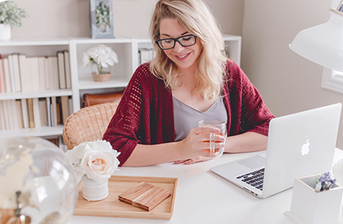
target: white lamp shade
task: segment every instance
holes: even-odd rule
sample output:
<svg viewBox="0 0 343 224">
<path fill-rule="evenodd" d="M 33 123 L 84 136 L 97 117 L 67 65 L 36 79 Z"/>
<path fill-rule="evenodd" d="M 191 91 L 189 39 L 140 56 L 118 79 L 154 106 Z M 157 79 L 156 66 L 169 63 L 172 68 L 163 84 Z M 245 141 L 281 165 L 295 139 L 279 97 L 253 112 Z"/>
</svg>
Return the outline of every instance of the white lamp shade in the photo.
<svg viewBox="0 0 343 224">
<path fill-rule="evenodd" d="M 334 12 L 326 23 L 303 30 L 297 34 L 293 41 L 289 46 L 292 50 L 303 57 L 324 67 L 334 70 L 343 72 L 343 16 L 339 14 Z"/>
</svg>

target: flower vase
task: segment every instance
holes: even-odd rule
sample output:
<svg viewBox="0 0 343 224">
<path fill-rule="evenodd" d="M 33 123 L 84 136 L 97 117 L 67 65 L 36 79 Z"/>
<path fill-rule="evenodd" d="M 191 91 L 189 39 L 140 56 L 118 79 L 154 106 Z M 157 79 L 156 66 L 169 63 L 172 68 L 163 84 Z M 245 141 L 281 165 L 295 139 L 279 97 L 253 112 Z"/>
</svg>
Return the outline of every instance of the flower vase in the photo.
<svg viewBox="0 0 343 224">
<path fill-rule="evenodd" d="M 104 180 L 97 180 L 89 179 L 86 174 L 81 178 L 82 188 L 82 192 L 83 198 L 84 198 L 89 201 L 97 201 L 105 199 L 109 194 L 108 187 L 108 179 Z"/>
<path fill-rule="evenodd" d="M 317 192 L 314 188 L 315 186 L 315 180 L 316 176 L 308 176 L 310 177 L 296 178 L 294 182 L 292 200 L 291 207 L 290 211 L 284 213 L 297 224 L 321 224 L 328 223 L 332 224 L 339 223 L 339 219 L 341 207 L 341 203 L 343 188 L 336 184 L 335 183 L 331 189 Z"/>
<path fill-rule="evenodd" d="M 92 76 L 94 81 L 97 82 L 106 82 L 110 80 L 111 73 L 110 71 L 110 67 L 103 67 L 100 65 L 96 64 L 92 64 L 91 68 L 92 70 Z"/>
<path fill-rule="evenodd" d="M 11 26 L 8 24 L 0 24 L 0 41 L 9 40 L 11 39 Z"/>
</svg>

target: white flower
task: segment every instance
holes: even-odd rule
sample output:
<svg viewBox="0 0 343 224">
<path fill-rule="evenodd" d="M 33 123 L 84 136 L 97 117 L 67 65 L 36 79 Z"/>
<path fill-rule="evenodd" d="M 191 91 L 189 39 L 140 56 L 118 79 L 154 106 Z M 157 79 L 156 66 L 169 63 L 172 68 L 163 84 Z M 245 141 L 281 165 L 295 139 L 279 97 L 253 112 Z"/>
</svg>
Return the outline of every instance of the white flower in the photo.
<svg viewBox="0 0 343 224">
<path fill-rule="evenodd" d="M 82 143 L 77 146 L 74 147 L 73 150 L 68 150 L 65 154 L 68 160 L 73 164 L 79 162 L 83 157 L 86 151 L 92 150 L 92 149 L 89 144 L 90 143 L 84 142 L 86 143 Z"/>
<path fill-rule="evenodd" d="M 86 174 L 88 178 L 96 180 L 99 179 L 108 179 L 114 171 L 118 170 L 119 161 L 117 157 L 120 153 L 113 149 L 109 142 L 102 140 L 98 140 L 93 142 L 86 142 L 82 143 L 70 150 L 66 152 L 66 156 L 74 168 L 74 170 L 79 177 L 80 177 Z"/>
<path fill-rule="evenodd" d="M 90 48 L 83 54 L 83 66 L 87 66 L 93 63 L 100 65 L 103 67 L 113 66 L 115 64 L 113 63 L 118 63 L 118 58 L 116 53 L 109 47 L 105 45 L 101 44 Z"/>
<path fill-rule="evenodd" d="M 116 157 L 115 159 L 111 153 L 107 152 L 89 151 L 85 154 L 85 156 L 82 160 L 80 166 L 85 172 L 88 178 L 93 180 L 104 179 L 104 180 L 108 179 L 115 170 L 116 169 L 114 166 Z"/>
</svg>

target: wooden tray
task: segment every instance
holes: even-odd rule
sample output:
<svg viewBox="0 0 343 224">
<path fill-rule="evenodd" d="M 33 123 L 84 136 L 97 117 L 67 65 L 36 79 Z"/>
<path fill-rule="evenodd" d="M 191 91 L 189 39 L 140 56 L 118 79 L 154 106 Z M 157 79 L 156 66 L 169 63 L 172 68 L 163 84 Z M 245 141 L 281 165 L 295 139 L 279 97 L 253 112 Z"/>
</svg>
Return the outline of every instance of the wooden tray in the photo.
<svg viewBox="0 0 343 224">
<path fill-rule="evenodd" d="M 169 219 L 172 217 L 174 205 L 177 183 L 177 178 L 151 177 L 129 176 L 112 176 L 109 180 L 109 196 L 103 200 L 94 202 L 90 202 L 84 199 L 82 195 L 82 187 L 80 183 L 78 201 L 74 211 L 74 215 L 87 216 L 115 217 L 134 218 L 159 219 Z M 119 202 L 118 195 L 141 182 L 145 182 L 167 189 L 171 191 L 171 196 L 169 197 L 151 211 L 149 212 L 120 201 Z"/>
</svg>

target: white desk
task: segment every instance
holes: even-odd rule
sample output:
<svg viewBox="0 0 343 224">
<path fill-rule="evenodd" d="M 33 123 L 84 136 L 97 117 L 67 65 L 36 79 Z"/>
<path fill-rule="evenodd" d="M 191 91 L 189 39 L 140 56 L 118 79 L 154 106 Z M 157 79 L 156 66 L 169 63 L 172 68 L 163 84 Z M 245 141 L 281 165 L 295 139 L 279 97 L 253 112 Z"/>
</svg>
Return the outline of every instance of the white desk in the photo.
<svg viewBox="0 0 343 224">
<path fill-rule="evenodd" d="M 245 154 L 224 154 L 221 158 L 210 161 L 189 165 L 178 165 L 166 164 L 155 166 L 139 168 L 132 168 L 122 167 L 115 175 L 137 176 L 178 177 L 178 182 L 173 217 L 169 220 L 141 219 L 115 218 L 109 217 L 73 216 L 67 224 L 111 224 L 115 223 L 122 224 L 134 224 L 138 223 L 151 224 L 220 224 L 295 224 L 283 212 L 289 211 L 292 197 L 292 191 L 291 189 L 265 199 L 259 199 L 253 196 L 211 172 L 208 168 L 237 159 L 243 158 L 257 153 L 247 153 Z M 343 157 L 343 151 L 336 149 L 334 163 Z"/>
</svg>

